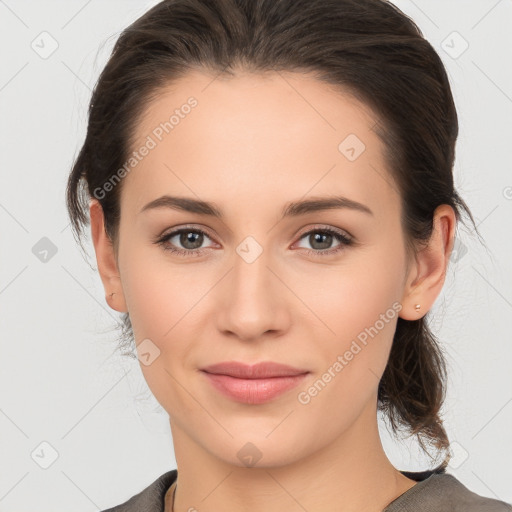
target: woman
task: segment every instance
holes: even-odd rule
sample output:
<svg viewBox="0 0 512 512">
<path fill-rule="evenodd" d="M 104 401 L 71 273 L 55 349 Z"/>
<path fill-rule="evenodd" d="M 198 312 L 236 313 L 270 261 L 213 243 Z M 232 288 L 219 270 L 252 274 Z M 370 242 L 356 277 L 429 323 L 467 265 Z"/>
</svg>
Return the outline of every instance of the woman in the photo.
<svg viewBox="0 0 512 512">
<path fill-rule="evenodd" d="M 463 210 L 475 225 L 468 207 L 454 189 L 452 170 L 458 123 L 448 79 L 440 59 L 413 22 L 391 4 L 380 0 L 173 0 L 160 2 L 121 34 L 94 91 L 90 104 L 88 134 L 68 180 L 67 202 L 73 226 L 79 240 L 89 216 L 98 266 L 109 307 L 123 313 L 130 346 L 135 346 L 144 376 L 156 398 L 169 415 L 177 466 L 113 511 L 286 511 L 511 510 L 506 502 L 478 496 L 445 471 L 450 458 L 449 441 L 440 416 L 445 390 L 445 365 L 442 352 L 425 318 L 442 289 L 458 223 Z M 386 413 L 395 432 L 401 426 L 445 455 L 437 468 L 417 473 L 397 470 L 385 455 L 378 432 L 377 411 Z"/>
</svg>

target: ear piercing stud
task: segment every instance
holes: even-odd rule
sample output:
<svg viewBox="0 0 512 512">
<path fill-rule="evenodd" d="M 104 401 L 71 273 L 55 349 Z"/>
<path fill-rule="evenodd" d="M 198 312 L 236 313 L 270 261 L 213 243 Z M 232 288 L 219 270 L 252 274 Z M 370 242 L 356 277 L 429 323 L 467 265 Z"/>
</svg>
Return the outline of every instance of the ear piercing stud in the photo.
<svg viewBox="0 0 512 512">
<path fill-rule="evenodd" d="M 415 310 L 418 312 L 419 311 L 421 307 L 420 304 L 416 304 L 415 306 Z"/>
</svg>

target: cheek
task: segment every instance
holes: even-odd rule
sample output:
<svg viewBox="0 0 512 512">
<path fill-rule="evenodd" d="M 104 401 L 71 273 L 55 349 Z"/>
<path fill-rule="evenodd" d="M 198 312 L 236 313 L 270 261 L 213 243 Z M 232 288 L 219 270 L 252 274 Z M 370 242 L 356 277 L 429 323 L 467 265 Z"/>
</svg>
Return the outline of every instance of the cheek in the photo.
<svg viewBox="0 0 512 512">
<path fill-rule="evenodd" d="M 314 315 L 309 317 L 314 324 L 311 336 L 318 339 L 315 348 L 325 367 L 320 372 L 326 371 L 336 363 L 338 370 L 330 368 L 336 375 L 334 387 L 341 389 L 365 388 L 369 392 L 378 382 L 385 368 L 391 347 L 401 305 L 401 287 L 403 264 L 400 254 L 393 247 L 382 245 L 378 251 L 360 251 L 357 258 L 347 259 L 347 265 L 326 268 L 321 275 L 317 273 L 309 279 L 302 280 L 300 286 L 295 288 L 298 296 L 306 298 L 305 302 Z"/>
<path fill-rule="evenodd" d="M 376 396 L 379 382 L 386 367 L 401 306 L 398 301 L 392 302 L 388 288 L 377 289 L 373 286 L 342 287 L 348 282 L 340 283 L 341 289 L 348 292 L 331 297 L 332 301 L 318 306 L 322 319 L 336 334 L 332 334 L 321 326 L 316 330 L 328 333 L 317 337 L 315 348 L 314 360 L 318 362 L 314 376 L 297 391 L 302 392 L 299 401 L 306 414 L 305 421 L 314 424 L 321 424 L 324 437 L 336 436 L 340 429 L 347 428 L 354 419 L 359 417 L 363 410 Z M 324 422 L 326 411 L 329 416 L 329 422 Z"/>
<path fill-rule="evenodd" d="M 179 322 L 186 312 L 192 306 L 191 302 L 202 288 L 194 279 L 194 275 L 190 276 L 190 270 L 172 264 L 158 251 L 164 251 L 153 247 L 147 248 L 128 243 L 122 249 L 122 254 L 130 256 L 119 260 L 123 290 L 132 325 L 137 342 L 145 338 L 150 338 L 157 344 L 162 344 L 167 336 L 172 336 L 173 330 L 179 327 Z"/>
<path fill-rule="evenodd" d="M 305 275 L 293 285 L 298 297 L 304 297 L 304 301 L 318 320 L 323 320 L 327 332 L 332 338 L 345 339 L 356 336 L 360 331 L 372 325 L 396 303 L 401 299 L 402 293 L 401 284 L 403 277 L 403 262 L 397 253 L 391 250 L 391 256 L 385 254 L 385 251 L 361 251 L 356 257 L 348 259 L 346 264 L 328 267 L 309 276 Z"/>
<path fill-rule="evenodd" d="M 163 257 L 155 258 L 153 254 L 144 254 L 140 251 L 128 249 L 125 253 L 131 255 L 123 261 L 122 272 L 123 289 L 137 347 L 141 370 L 152 393 L 165 410 L 169 411 L 177 408 L 185 414 L 191 405 L 186 402 L 187 395 L 183 393 L 179 384 L 184 381 L 182 365 L 188 358 L 188 354 L 192 348 L 187 342 L 195 337 L 189 321 L 201 306 L 200 299 L 207 291 L 205 283 L 201 285 L 191 271 L 172 265 Z M 146 365 L 143 352 L 149 352 L 151 360 Z"/>
<path fill-rule="evenodd" d="M 134 247 L 124 251 L 131 256 L 121 262 L 123 289 L 137 346 L 148 338 L 150 347 L 159 356 L 149 365 L 144 365 L 141 357 L 141 368 L 148 385 L 159 402 L 163 405 L 166 400 L 176 400 L 175 392 L 179 387 L 173 377 L 179 382 L 183 380 L 183 372 L 190 367 L 190 362 L 196 346 L 196 340 L 201 339 L 201 319 L 205 315 L 204 308 L 207 304 L 206 296 L 219 277 L 206 270 L 202 272 L 196 271 L 189 265 L 172 263 L 163 255 L 152 249 L 146 249 L 146 254 Z M 137 347 L 139 358 L 141 350 Z"/>
</svg>

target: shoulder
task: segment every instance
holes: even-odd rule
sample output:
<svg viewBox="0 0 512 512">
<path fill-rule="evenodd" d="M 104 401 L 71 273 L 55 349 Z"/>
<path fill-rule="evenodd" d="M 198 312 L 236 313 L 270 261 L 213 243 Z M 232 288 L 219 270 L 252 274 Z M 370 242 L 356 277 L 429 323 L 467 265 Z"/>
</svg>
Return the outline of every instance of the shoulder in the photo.
<svg viewBox="0 0 512 512">
<path fill-rule="evenodd" d="M 164 512 L 164 500 L 165 494 L 169 487 L 177 479 L 177 470 L 175 469 L 165 473 L 160 476 L 144 489 L 123 503 L 112 508 L 103 510 L 102 512 Z"/>
<path fill-rule="evenodd" d="M 451 510 L 473 512 L 512 512 L 512 505 L 496 499 L 481 496 L 470 490 L 454 476 L 450 474 L 441 474 L 433 476 L 432 488 L 434 493 L 438 492 L 446 497 L 441 499 L 448 501 Z"/>
<path fill-rule="evenodd" d="M 512 505 L 496 499 L 481 496 L 471 491 L 453 475 L 444 473 L 433 473 L 427 478 L 420 481 L 405 493 L 387 506 L 384 512 L 408 512 L 409 510 L 417 512 L 425 511 L 448 512 L 512 512 Z"/>
</svg>

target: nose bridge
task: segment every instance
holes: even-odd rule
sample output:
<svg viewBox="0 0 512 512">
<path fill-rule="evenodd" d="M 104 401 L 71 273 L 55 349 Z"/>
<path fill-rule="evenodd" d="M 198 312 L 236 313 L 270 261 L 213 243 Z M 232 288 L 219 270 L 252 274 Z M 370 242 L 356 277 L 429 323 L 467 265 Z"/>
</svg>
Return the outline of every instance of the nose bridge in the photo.
<svg viewBox="0 0 512 512">
<path fill-rule="evenodd" d="M 271 270 L 273 266 L 271 255 L 272 251 L 266 249 L 252 236 L 248 236 L 235 247 L 232 263 L 232 268 L 222 289 L 224 296 L 221 301 L 222 308 L 218 315 L 219 328 L 224 331 L 228 330 L 234 332 L 238 337 L 246 339 L 258 337 L 268 330 L 280 330 L 283 326 L 285 301 L 278 289 L 283 286 Z"/>
<path fill-rule="evenodd" d="M 260 287 L 266 288 L 268 285 L 269 271 L 268 267 L 271 263 L 269 256 L 271 251 L 267 248 L 264 248 L 254 237 L 250 235 L 243 240 L 235 249 L 236 255 L 234 259 L 234 278 L 237 281 L 236 286 L 240 286 L 243 292 L 244 283 L 247 290 L 251 290 L 253 292 L 257 292 Z"/>
<path fill-rule="evenodd" d="M 272 266 L 271 255 L 271 249 L 264 247 L 254 236 L 249 235 L 236 246 L 233 261 L 234 266 L 231 278 L 232 292 L 239 302 L 252 302 L 256 300 L 268 302 L 275 293 L 270 293 L 274 287 L 272 281 L 272 273 L 268 268 Z M 253 303 L 251 307 L 257 306 Z"/>
</svg>

